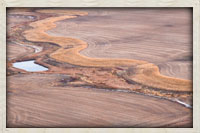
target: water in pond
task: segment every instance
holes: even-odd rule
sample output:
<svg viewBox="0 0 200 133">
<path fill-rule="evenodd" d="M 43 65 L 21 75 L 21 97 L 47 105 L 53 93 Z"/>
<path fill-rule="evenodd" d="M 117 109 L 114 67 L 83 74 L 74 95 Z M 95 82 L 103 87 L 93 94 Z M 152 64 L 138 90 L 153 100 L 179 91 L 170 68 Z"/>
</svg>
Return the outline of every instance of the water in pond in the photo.
<svg viewBox="0 0 200 133">
<path fill-rule="evenodd" d="M 49 69 L 45 67 L 35 63 L 35 60 L 31 60 L 29 61 L 17 62 L 13 63 L 13 67 L 25 70 L 31 72 L 45 71 Z"/>
</svg>

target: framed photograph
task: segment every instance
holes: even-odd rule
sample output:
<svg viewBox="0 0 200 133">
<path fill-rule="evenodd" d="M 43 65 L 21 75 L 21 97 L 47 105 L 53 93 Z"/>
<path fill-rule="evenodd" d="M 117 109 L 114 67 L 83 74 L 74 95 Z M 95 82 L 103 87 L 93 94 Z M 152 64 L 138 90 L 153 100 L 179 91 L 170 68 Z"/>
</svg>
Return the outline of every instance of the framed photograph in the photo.
<svg viewBox="0 0 200 133">
<path fill-rule="evenodd" d="M 200 89 L 199 85 L 200 65 L 200 42 L 199 37 L 200 25 L 200 4 L 199 0 L 88 0 L 43 0 L 39 1 L 29 0 L 1 0 L 0 11 L 1 16 L 0 55 L 1 64 L 0 65 L 0 93 L 1 97 L 0 101 L 0 129 L 1 133 L 20 132 L 111 132 L 141 133 L 146 132 L 159 133 L 163 132 L 172 133 L 196 133 L 200 132 L 200 125 L 199 121 L 200 115 Z"/>
</svg>

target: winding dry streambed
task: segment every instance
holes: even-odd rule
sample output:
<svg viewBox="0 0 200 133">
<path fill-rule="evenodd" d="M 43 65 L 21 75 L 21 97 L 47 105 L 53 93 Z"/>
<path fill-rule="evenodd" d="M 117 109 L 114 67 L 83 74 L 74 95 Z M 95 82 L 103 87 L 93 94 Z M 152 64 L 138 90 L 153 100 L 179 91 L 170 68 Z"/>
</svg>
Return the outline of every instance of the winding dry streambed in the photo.
<svg viewBox="0 0 200 133">
<path fill-rule="evenodd" d="M 79 52 L 84 49 L 87 48 L 87 43 L 81 40 L 73 38 L 65 37 L 60 37 L 52 36 L 48 35 L 45 31 L 49 30 L 57 26 L 54 24 L 56 21 L 60 21 L 66 19 L 71 19 L 76 17 L 78 16 L 66 16 L 52 17 L 30 23 L 30 26 L 34 28 L 24 32 L 24 36 L 25 36 L 27 40 L 35 42 L 49 42 L 57 44 L 61 46 L 58 50 L 51 54 L 49 56 L 59 61 L 63 61 L 74 65 L 82 66 L 101 67 L 106 67 L 127 66 L 131 66 L 133 67 L 135 72 L 134 74 L 130 76 L 131 80 L 151 87 L 174 91 L 191 92 L 192 90 L 192 81 L 188 80 L 181 79 L 168 77 L 160 74 L 159 69 L 157 66 L 151 63 L 144 61 L 128 59 L 111 59 L 95 58 L 91 58 L 81 55 Z M 86 15 L 88 14 L 84 14 L 82 15 Z"/>
<path fill-rule="evenodd" d="M 177 127 L 192 127 L 192 107 L 186 102 L 182 102 L 182 98 L 186 98 L 192 92 L 191 85 L 191 81 L 168 77 L 160 74 L 157 66 L 146 61 L 127 59 L 94 58 L 85 56 L 79 53 L 88 47 L 87 43 L 75 37 L 62 37 L 46 34 L 49 30 L 56 27 L 55 22 L 63 20 L 67 20 L 87 15 L 87 12 L 62 10 L 60 14 L 58 10 L 50 10 L 46 11 L 42 10 L 37 10 L 32 12 L 39 16 L 38 12 L 42 12 L 43 18 L 27 24 L 21 34 L 26 38 L 21 40 L 17 38 L 23 45 L 30 44 L 33 46 L 31 52 L 27 50 L 23 56 L 10 61 L 9 63 L 28 61 L 35 60 L 37 64 L 48 67 L 49 71 L 39 72 L 30 72 L 13 69 L 9 66 L 14 72 L 8 75 L 7 103 L 7 126 L 10 127 L 115 127 Z M 35 48 L 39 46 L 43 49 L 38 52 Z M 47 15 L 51 13 L 55 15 Z"/>
</svg>

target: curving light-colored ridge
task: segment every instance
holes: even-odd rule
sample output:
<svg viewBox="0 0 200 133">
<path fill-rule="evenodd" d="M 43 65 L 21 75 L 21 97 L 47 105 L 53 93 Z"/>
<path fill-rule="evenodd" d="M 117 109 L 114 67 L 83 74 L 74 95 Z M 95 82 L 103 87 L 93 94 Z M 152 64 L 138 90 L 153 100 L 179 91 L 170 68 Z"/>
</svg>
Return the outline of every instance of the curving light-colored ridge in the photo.
<svg viewBox="0 0 200 133">
<path fill-rule="evenodd" d="M 24 32 L 24 35 L 27 40 L 37 42 L 48 42 L 55 43 L 61 46 L 62 47 L 53 53 L 49 56 L 59 61 L 63 61 L 72 64 L 81 66 L 102 67 L 128 66 L 134 66 L 134 73 L 131 77 L 132 80 L 141 84 L 155 88 L 163 89 L 165 90 L 180 91 L 184 91 L 191 92 L 192 90 L 192 82 L 189 80 L 180 79 L 176 78 L 173 78 L 161 75 L 159 71 L 159 68 L 155 65 L 146 61 L 135 60 L 131 59 L 112 59 L 96 58 L 92 58 L 84 56 L 80 54 L 80 51 L 86 48 L 87 48 L 88 44 L 85 42 L 81 40 L 67 37 L 60 37 L 52 36 L 48 35 L 45 31 L 49 30 L 56 27 L 55 23 L 53 22 L 60 21 L 66 19 L 71 19 L 77 17 L 75 16 L 61 16 L 57 17 L 52 17 L 30 23 L 30 26 L 34 28 Z M 86 15 L 88 15 L 84 13 L 80 13 L 81 16 Z M 78 15 L 78 13 L 74 13 L 74 15 Z"/>
</svg>

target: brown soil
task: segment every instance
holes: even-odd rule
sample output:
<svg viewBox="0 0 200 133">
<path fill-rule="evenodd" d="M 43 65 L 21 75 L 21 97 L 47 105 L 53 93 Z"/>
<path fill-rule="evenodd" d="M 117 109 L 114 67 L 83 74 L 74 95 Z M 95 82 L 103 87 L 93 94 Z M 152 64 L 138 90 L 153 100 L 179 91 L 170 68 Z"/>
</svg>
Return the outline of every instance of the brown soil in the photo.
<svg viewBox="0 0 200 133">
<path fill-rule="evenodd" d="M 20 75 L 9 76 L 8 80 L 9 88 L 7 96 L 9 105 L 7 109 L 8 113 L 7 122 L 7 127 L 191 127 L 192 112 L 191 110 L 180 105 L 169 101 L 132 93 L 115 92 L 115 91 L 98 90 L 92 87 L 83 86 L 87 83 L 82 82 L 80 87 L 73 87 L 73 82 L 78 82 L 75 80 L 70 80 L 70 76 L 59 74 L 18 74 Z M 64 78 L 65 84 L 60 83 Z"/>
<path fill-rule="evenodd" d="M 155 64 L 159 66 L 161 74 L 172 77 L 190 80 L 192 80 L 192 19 L 192 14 L 190 9 L 171 9 L 167 9 L 157 10 L 150 9 L 146 10 L 142 9 L 126 9 L 120 10 L 119 8 L 117 13 L 116 10 L 108 9 L 100 10 L 102 9 L 91 9 L 83 10 L 88 12 L 88 16 L 82 16 L 74 18 L 56 22 L 57 27 L 47 31 L 48 34 L 54 36 L 62 36 L 74 38 L 82 40 L 88 43 L 88 47 L 80 52 L 80 54 L 88 57 L 97 58 L 121 58 L 142 60 L 150 62 Z M 144 18 L 148 20 L 149 21 L 145 21 Z M 74 33 L 74 28 L 76 30 Z"/>
<path fill-rule="evenodd" d="M 15 17 L 29 14 L 36 17 L 18 17 L 20 22 L 12 22 L 12 19 L 8 19 L 10 27 L 7 40 L 9 49 L 9 56 L 7 66 L 8 83 L 7 94 L 7 126 L 10 127 L 98 127 L 112 127 L 116 126 L 121 127 L 192 127 L 192 110 L 176 103 L 167 100 L 164 98 L 172 99 L 177 98 L 191 105 L 192 89 L 192 82 L 189 80 L 161 75 L 159 68 L 156 64 L 147 60 L 137 60 L 130 58 L 113 58 L 88 57 L 80 53 L 82 50 L 86 50 L 88 47 L 87 41 L 73 37 L 49 35 L 47 31 L 56 27 L 55 22 L 62 21 L 75 20 L 80 17 L 83 18 L 88 16 L 89 11 L 71 10 L 64 10 L 52 9 L 44 10 L 29 9 L 15 13 Z M 46 66 L 50 70 L 43 72 L 37 72 L 33 73 L 11 67 L 13 62 L 27 60 L 35 59 L 37 63 Z M 26 46 L 32 46 L 43 47 L 41 52 L 35 53 L 31 47 L 23 47 Z M 121 92 L 116 90 L 130 90 L 135 93 Z M 164 99 L 150 97 L 145 95 L 159 96 Z M 9 14 L 13 14 L 11 8 Z M 184 59 L 178 62 L 184 61 Z M 174 66 L 170 64 L 170 67 Z M 154 10 L 149 11 L 154 12 Z"/>
</svg>

